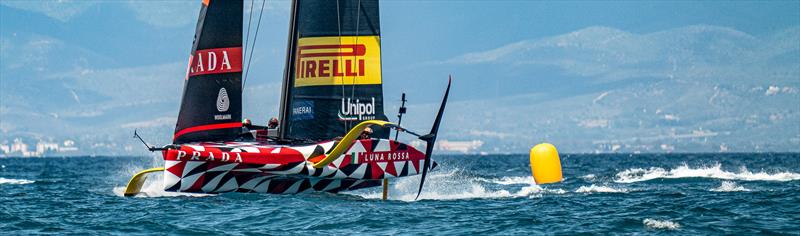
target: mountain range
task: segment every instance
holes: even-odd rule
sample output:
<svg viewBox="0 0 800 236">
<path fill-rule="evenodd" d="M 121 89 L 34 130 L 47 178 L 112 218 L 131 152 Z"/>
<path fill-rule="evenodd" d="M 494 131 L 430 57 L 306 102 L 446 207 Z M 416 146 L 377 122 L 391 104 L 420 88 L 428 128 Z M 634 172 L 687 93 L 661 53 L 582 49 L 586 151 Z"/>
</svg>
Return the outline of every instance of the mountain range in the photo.
<svg viewBox="0 0 800 236">
<path fill-rule="evenodd" d="M 692 25 L 648 33 L 633 33 L 611 27 L 594 26 L 563 34 L 500 45 L 493 49 L 468 53 L 398 68 L 384 63 L 384 85 L 388 117 L 395 118 L 401 91 L 409 94 L 409 113 L 403 120 L 404 125 L 416 130 L 428 130 L 449 74 L 454 75 L 452 97 L 445 117 L 441 139 L 452 141 L 481 141 L 470 152 L 505 153 L 525 152 L 538 142 L 552 142 L 563 152 L 635 152 L 800 151 L 800 27 L 791 27 L 764 35 L 750 35 L 732 28 L 710 25 Z M 4 32 L 0 37 L 0 73 L 0 142 L 20 138 L 27 140 L 55 140 L 72 139 L 81 144 L 85 153 L 118 155 L 141 153 L 139 145 L 131 136 L 135 128 L 152 143 L 170 143 L 182 89 L 185 66 L 183 61 L 139 66 L 121 65 L 108 56 L 95 53 L 90 49 L 46 35 L 27 32 Z M 277 114 L 281 76 L 276 74 L 273 79 L 248 81 L 245 90 L 245 115 L 260 123 Z M 384 59 L 399 52 L 383 51 Z"/>
</svg>

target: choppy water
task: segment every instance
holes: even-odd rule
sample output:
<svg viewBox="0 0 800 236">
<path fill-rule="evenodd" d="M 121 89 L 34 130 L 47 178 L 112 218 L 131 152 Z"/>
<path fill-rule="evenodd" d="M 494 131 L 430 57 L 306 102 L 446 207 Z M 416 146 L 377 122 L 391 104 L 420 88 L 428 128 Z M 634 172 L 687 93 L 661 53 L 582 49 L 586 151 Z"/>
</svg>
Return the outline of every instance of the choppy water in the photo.
<svg viewBox="0 0 800 236">
<path fill-rule="evenodd" d="M 157 157 L 101 158 L 52 158 L 36 159 L 0 158 L 0 231 L 4 234 L 64 233 L 93 234 L 150 234 L 159 233 L 182 234 L 347 234 L 358 233 L 381 234 L 513 234 L 536 233 L 573 234 L 579 233 L 666 234 L 746 234 L 761 233 L 800 234 L 800 154 L 703 154 L 627 155 L 561 155 L 566 179 L 563 183 L 544 186 L 532 185 L 526 155 L 490 156 L 443 156 L 437 158 L 441 165 L 432 173 L 420 201 L 413 201 L 418 177 L 393 181 L 389 201 L 380 201 L 379 189 L 334 195 L 321 193 L 292 195 L 247 194 L 235 193 L 216 195 L 180 195 L 160 191 L 157 183 L 146 185 L 146 197 L 124 198 L 119 195 L 128 178 L 138 170 L 161 164 Z"/>
</svg>

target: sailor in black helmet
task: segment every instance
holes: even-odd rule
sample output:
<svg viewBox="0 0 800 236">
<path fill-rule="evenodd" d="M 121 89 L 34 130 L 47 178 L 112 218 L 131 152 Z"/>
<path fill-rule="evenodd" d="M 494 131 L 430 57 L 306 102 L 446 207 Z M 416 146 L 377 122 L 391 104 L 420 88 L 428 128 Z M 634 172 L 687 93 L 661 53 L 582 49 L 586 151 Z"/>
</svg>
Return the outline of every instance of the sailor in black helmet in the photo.
<svg viewBox="0 0 800 236">
<path fill-rule="evenodd" d="M 262 130 L 275 129 L 278 127 L 279 123 L 278 119 L 274 117 L 272 117 L 268 122 L 267 126 L 261 126 L 252 124 L 251 120 L 247 119 L 243 119 L 242 122 L 242 126 L 248 129 L 249 130 Z"/>
<path fill-rule="evenodd" d="M 252 124 L 252 121 L 248 119 L 242 119 L 242 125 L 243 129 L 242 138 L 249 139 L 253 138 L 257 140 L 262 139 L 270 139 L 270 137 L 277 137 L 277 129 L 279 122 L 277 118 L 273 117 L 268 121 L 267 126 L 261 126 Z"/>
<path fill-rule="evenodd" d="M 274 117 L 273 117 L 269 120 L 267 128 L 270 129 L 276 129 L 278 127 L 279 123 L 278 119 Z"/>
</svg>

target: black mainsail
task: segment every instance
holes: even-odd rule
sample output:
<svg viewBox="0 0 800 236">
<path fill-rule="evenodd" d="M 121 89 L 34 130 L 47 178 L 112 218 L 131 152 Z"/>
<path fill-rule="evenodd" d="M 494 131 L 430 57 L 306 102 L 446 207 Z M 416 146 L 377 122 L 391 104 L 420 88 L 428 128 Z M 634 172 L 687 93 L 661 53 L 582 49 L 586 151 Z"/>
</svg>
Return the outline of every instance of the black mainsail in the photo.
<svg viewBox="0 0 800 236">
<path fill-rule="evenodd" d="M 203 0 L 190 57 L 180 110 L 178 117 L 173 140 L 175 144 L 197 141 L 218 141 L 233 140 L 241 133 L 242 99 L 242 45 L 243 1 L 213 0 Z"/>
<path fill-rule="evenodd" d="M 282 110 L 281 137 L 288 139 L 324 140 L 342 136 L 353 126 L 364 120 L 387 120 L 383 110 L 383 101 L 381 67 L 379 6 L 377 0 L 338 0 L 330 1 L 296 0 L 292 8 L 292 17 L 290 29 L 289 50 L 282 102 Z M 388 130 L 377 129 L 372 136 L 378 138 L 388 138 Z"/>
</svg>

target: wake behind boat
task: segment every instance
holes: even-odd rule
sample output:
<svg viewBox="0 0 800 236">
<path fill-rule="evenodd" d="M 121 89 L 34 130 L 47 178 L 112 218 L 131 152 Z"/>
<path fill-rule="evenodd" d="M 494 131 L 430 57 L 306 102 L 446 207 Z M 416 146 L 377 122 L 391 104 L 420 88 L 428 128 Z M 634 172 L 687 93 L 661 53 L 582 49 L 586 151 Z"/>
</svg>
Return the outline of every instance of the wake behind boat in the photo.
<svg viewBox="0 0 800 236">
<path fill-rule="evenodd" d="M 391 178 L 421 175 L 420 192 L 428 171 L 436 166 L 431 156 L 450 88 L 450 81 L 429 134 L 420 135 L 389 122 L 384 113 L 381 69 L 379 9 L 377 0 L 293 1 L 292 5 L 288 46 L 280 108 L 280 126 L 272 129 L 242 123 L 242 70 L 244 62 L 242 46 L 243 1 L 203 0 L 187 72 L 182 101 L 172 144 L 158 148 L 147 145 L 150 151 L 161 151 L 166 165 L 142 171 L 133 176 L 126 187 L 125 196 L 138 194 L 149 173 L 162 173 L 165 191 L 199 193 L 254 192 L 284 194 L 315 191 L 336 192 L 386 185 Z M 389 137 L 391 129 L 415 136 L 427 143 L 425 153 Z M 366 129 L 374 130 L 369 138 L 363 136 Z M 406 109 L 401 105 L 401 115 Z"/>
</svg>

